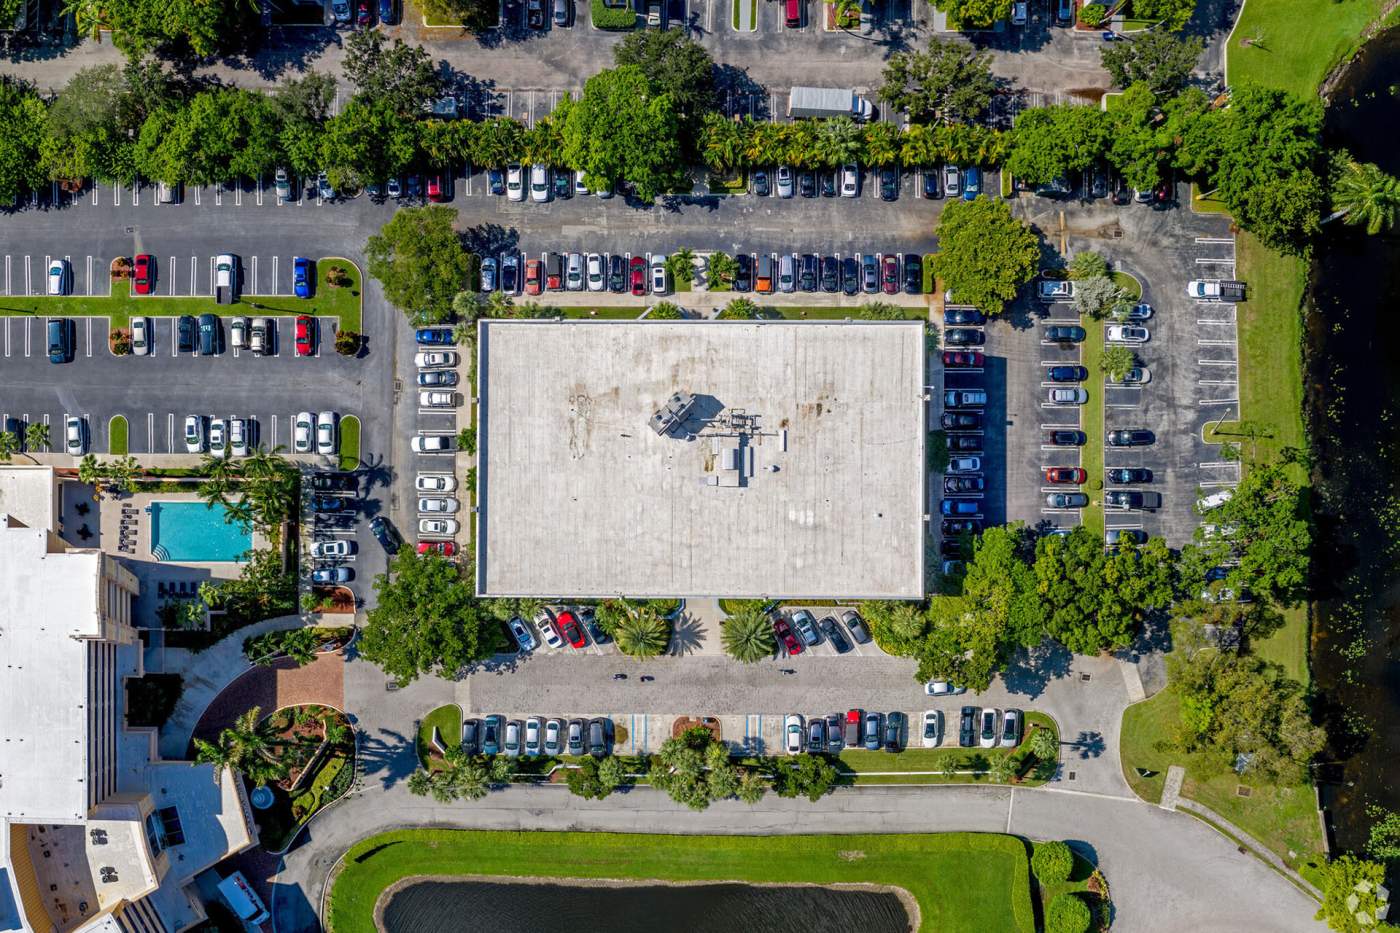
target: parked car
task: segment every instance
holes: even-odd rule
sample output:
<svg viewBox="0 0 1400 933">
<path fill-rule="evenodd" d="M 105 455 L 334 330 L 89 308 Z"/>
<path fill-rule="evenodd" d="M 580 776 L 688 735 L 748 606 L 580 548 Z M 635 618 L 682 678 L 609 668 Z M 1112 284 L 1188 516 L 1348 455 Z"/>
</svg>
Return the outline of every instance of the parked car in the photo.
<svg viewBox="0 0 1400 933">
<path fill-rule="evenodd" d="M 80 456 L 85 453 L 87 445 L 87 434 L 86 423 L 83 418 L 73 415 L 65 415 L 64 428 L 64 448 L 66 453 L 71 456 Z"/>
<path fill-rule="evenodd" d="M 985 479 L 980 476 L 956 475 L 952 476 L 945 476 L 943 480 L 943 489 L 946 494 L 960 494 L 979 493 L 985 491 Z"/>
<path fill-rule="evenodd" d="M 944 341 L 946 346 L 982 346 L 985 342 L 985 334 L 982 330 L 967 328 L 948 328 L 944 334 Z"/>
<path fill-rule="evenodd" d="M 779 165 L 776 172 L 776 185 L 779 198 L 787 199 L 794 197 L 794 183 L 792 170 L 789 166 L 783 165 Z"/>
<path fill-rule="evenodd" d="M 1023 713 L 1018 709 L 1008 709 L 1003 712 L 1000 742 L 1001 747 L 1013 748 L 1020 744 L 1023 734 Z"/>
<path fill-rule="evenodd" d="M 307 257 L 295 256 L 293 260 L 293 275 L 294 293 L 297 298 L 307 299 L 311 297 L 314 279 L 311 262 Z"/>
<path fill-rule="evenodd" d="M 1087 474 L 1084 469 L 1076 467 L 1053 467 L 1045 469 L 1044 476 L 1046 484 L 1083 484 L 1087 479 Z"/>
<path fill-rule="evenodd" d="M 976 742 L 976 722 L 978 715 L 978 708 L 973 706 L 963 706 L 960 713 L 959 742 L 960 747 L 973 747 Z"/>
<path fill-rule="evenodd" d="M 903 258 L 904 290 L 906 294 L 921 294 L 923 290 L 923 264 L 920 254 L 914 253 L 905 253 Z"/>
<path fill-rule="evenodd" d="M 815 621 L 810 612 L 804 609 L 798 609 L 791 615 L 791 624 L 801 638 L 805 646 L 811 647 L 820 643 L 821 639 Z"/>
<path fill-rule="evenodd" d="M 1121 380 L 1121 384 L 1127 386 L 1137 385 L 1138 386 L 1145 385 L 1151 381 L 1151 372 L 1147 367 L 1141 366 L 1135 366 L 1127 371 Z"/>
<path fill-rule="evenodd" d="M 566 753 L 571 756 L 581 756 L 585 753 L 584 734 L 587 728 L 587 722 L 582 719 L 573 719 L 568 722 L 566 745 Z"/>
<path fill-rule="evenodd" d="M 949 326 L 960 325 L 980 326 L 986 323 L 986 316 L 976 308 L 964 307 L 949 307 L 944 310 L 944 324 Z"/>
<path fill-rule="evenodd" d="M 1053 509 L 1070 509 L 1083 508 L 1088 505 L 1088 497 L 1082 493 L 1050 493 L 1045 496 L 1046 505 Z"/>
<path fill-rule="evenodd" d="M 568 641 L 574 649 L 580 649 L 586 646 L 586 640 L 582 628 L 573 612 L 565 610 L 557 615 L 556 623 L 564 639 Z"/>
<path fill-rule="evenodd" d="M 535 615 L 533 619 L 534 626 L 538 630 L 547 646 L 556 650 L 562 648 L 564 643 L 557 629 L 553 613 L 548 608 L 541 608 Z"/>
<path fill-rule="evenodd" d="M 756 169 L 751 175 L 753 187 L 753 192 L 756 196 L 767 197 L 771 194 L 769 173 L 763 169 Z"/>
<path fill-rule="evenodd" d="M 512 617 L 508 623 L 508 627 L 521 652 L 534 651 L 538 646 L 538 642 L 531 628 L 520 617 Z"/>
<path fill-rule="evenodd" d="M 398 533 L 385 517 L 377 516 L 370 521 L 370 531 L 384 550 L 391 555 L 396 554 L 402 545 L 402 539 Z"/>
<path fill-rule="evenodd" d="M 450 350 L 439 350 L 437 351 L 424 351 L 416 353 L 414 357 L 414 363 L 417 368 L 426 369 L 457 366 L 459 359 L 458 352 Z"/>
<path fill-rule="evenodd" d="M 453 436 L 444 434 L 431 434 L 419 433 L 412 438 L 410 444 L 412 451 L 416 453 L 444 453 L 451 452 L 455 446 Z"/>
<path fill-rule="evenodd" d="M 827 747 L 826 732 L 826 723 L 824 718 L 814 717 L 807 722 L 806 729 L 806 751 L 812 754 L 820 754 L 825 752 Z"/>
<path fill-rule="evenodd" d="M 858 644 L 866 644 L 871 641 L 871 637 L 865 624 L 859 614 L 852 610 L 845 610 L 841 616 L 841 620 L 846 627 L 854 641 Z"/>
<path fill-rule="evenodd" d="M 481 291 L 488 293 L 496 290 L 498 281 L 497 272 L 497 261 L 494 257 L 488 256 L 482 258 L 480 264 L 480 285 Z"/>
<path fill-rule="evenodd" d="M 461 747 L 466 754 L 473 755 L 479 754 L 482 736 L 482 720 L 474 718 L 467 718 L 463 720 L 461 739 Z"/>
<path fill-rule="evenodd" d="M 317 414 L 316 425 L 316 443 L 317 453 L 324 456 L 334 455 L 337 448 L 337 415 L 331 411 L 322 411 Z"/>
<path fill-rule="evenodd" d="M 1117 447 L 1148 446 L 1155 443 L 1155 435 L 1151 431 L 1144 429 L 1119 429 L 1108 432 L 1107 440 L 1108 446 Z"/>
<path fill-rule="evenodd" d="M 862 743 L 862 728 L 864 717 L 864 711 L 860 709 L 849 709 L 845 715 L 843 733 L 842 737 L 844 746 L 851 748 L 858 748 Z"/>
<path fill-rule="evenodd" d="M 1067 429 L 1049 431 L 1046 436 L 1046 443 L 1050 446 L 1083 446 L 1087 441 L 1087 435 L 1082 431 Z"/>
<path fill-rule="evenodd" d="M 859 196 L 860 186 L 860 172 L 857 164 L 849 163 L 841 166 L 839 172 L 839 179 L 840 197 L 853 198 Z"/>
<path fill-rule="evenodd" d="M 419 514 L 452 514 L 458 511 L 460 506 L 457 499 L 450 497 L 427 496 L 418 498 L 417 506 Z"/>
<path fill-rule="evenodd" d="M 979 737 L 979 746 L 985 748 L 991 748 L 996 745 L 998 736 L 999 711 L 994 708 L 986 708 L 981 711 Z"/>
<path fill-rule="evenodd" d="M 983 415 L 978 412 L 944 412 L 940 417 L 940 424 L 943 430 L 980 430 L 983 426 Z"/>
<path fill-rule="evenodd" d="M 927 710 L 922 716 L 921 745 L 926 748 L 936 748 L 941 744 L 943 731 L 943 716 L 941 711 L 935 710 Z"/>
<path fill-rule="evenodd" d="M 982 439 L 980 435 L 955 434 L 947 434 L 945 438 L 945 446 L 949 451 L 967 453 L 980 453 L 982 449 Z"/>
<path fill-rule="evenodd" d="M 1108 480 L 1113 483 L 1120 484 L 1127 484 L 1148 483 L 1152 482 L 1153 476 L 1151 469 L 1141 468 L 1114 468 L 1107 471 Z"/>
<path fill-rule="evenodd" d="M 883 733 L 883 747 L 886 752 L 895 753 L 901 751 L 905 722 L 905 717 L 903 713 L 898 711 L 892 711 L 886 714 Z"/>
<path fill-rule="evenodd" d="M 1013 0 L 1012 8 L 1011 21 L 1013 25 L 1023 26 L 1027 24 L 1028 18 L 1028 0 Z"/>
<path fill-rule="evenodd" d="M 1147 342 L 1150 338 L 1150 331 L 1145 327 L 1129 325 L 1108 325 L 1106 335 L 1106 339 L 1110 342 L 1139 344 Z"/>
<path fill-rule="evenodd" d="M 1038 284 L 1038 296 L 1043 301 L 1068 301 L 1073 298 L 1075 291 L 1074 281 L 1065 279 L 1042 279 Z"/>
<path fill-rule="evenodd" d="M 848 296 L 856 295 L 860 287 L 860 268 L 854 256 L 846 256 L 841 261 L 841 285 L 842 293 Z"/>
<path fill-rule="evenodd" d="M 1116 549 L 1124 542 L 1130 540 L 1138 544 L 1146 543 L 1147 537 L 1146 532 L 1140 529 L 1120 528 L 1115 528 L 1107 530 L 1105 538 L 1106 545 L 1112 549 Z"/>
<path fill-rule="evenodd" d="M 518 163 L 509 163 L 506 167 L 506 192 L 509 201 L 522 202 L 525 197 L 525 189 L 523 167 Z"/>
<path fill-rule="evenodd" d="M 540 717 L 532 717 L 527 719 L 525 723 L 523 749 L 525 755 L 531 757 L 538 757 L 541 751 L 541 746 L 543 727 L 543 722 Z"/>
<path fill-rule="evenodd" d="M 1153 314 L 1153 309 L 1151 305 L 1146 303 L 1139 303 L 1132 306 L 1128 311 L 1125 318 L 1130 321 L 1141 321 L 1150 319 Z"/>
<path fill-rule="evenodd" d="M 975 516 L 980 514 L 981 503 L 974 499 L 943 499 L 940 505 L 940 511 L 943 516 Z"/>
<path fill-rule="evenodd" d="M 486 717 L 483 721 L 481 749 L 483 755 L 494 755 L 499 754 L 501 737 L 504 727 L 503 717 L 496 715 Z"/>
<path fill-rule="evenodd" d="M 611 736 L 609 720 L 602 718 L 594 718 L 588 722 L 588 753 L 595 758 L 601 758 L 606 756 L 608 752 L 608 745 Z"/>
<path fill-rule="evenodd" d="M 985 360 L 984 354 L 980 351 L 942 351 L 942 361 L 945 368 L 980 368 L 984 366 Z"/>
<path fill-rule="evenodd" d="M 822 634 L 826 637 L 838 654 L 848 653 L 852 648 L 851 644 L 838 626 L 834 617 L 830 616 L 825 616 L 819 621 L 818 626 Z"/>
<path fill-rule="evenodd" d="M 972 519 L 943 519 L 940 524 L 940 530 L 944 536 L 957 536 L 965 534 L 978 534 L 982 529 L 983 525 L 980 520 Z"/>
<path fill-rule="evenodd" d="M 457 534 L 459 530 L 459 524 L 456 519 L 448 518 L 420 518 L 418 526 L 420 535 L 447 536 L 452 536 Z"/>
<path fill-rule="evenodd" d="M 877 257 L 873 254 L 865 254 L 861 257 L 862 277 L 862 288 L 865 293 L 876 293 L 879 289 L 879 271 Z"/>
<path fill-rule="evenodd" d="M 944 406 L 949 409 L 962 408 L 983 408 L 987 403 L 987 394 L 985 390 L 979 389 L 949 389 L 944 392 Z"/>
<path fill-rule="evenodd" d="M 962 183 L 961 172 L 957 166 L 945 163 L 942 174 L 944 192 L 950 197 L 956 198 L 962 189 Z"/>
<path fill-rule="evenodd" d="M 802 644 L 794 634 L 787 620 L 778 614 L 774 614 L 771 621 L 776 636 L 781 646 L 789 656 L 799 655 L 803 649 Z"/>
<path fill-rule="evenodd" d="M 149 319 L 143 316 L 134 316 L 130 318 L 131 342 L 131 353 L 136 356 L 150 355 L 151 341 L 151 327 Z"/>
<path fill-rule="evenodd" d="M 56 258 L 49 262 L 47 277 L 47 294 L 51 296 L 63 296 L 69 293 L 71 285 L 71 274 L 68 259 Z"/>
<path fill-rule="evenodd" d="M 333 567 L 331 568 L 322 568 L 313 570 L 311 574 L 311 581 L 315 584 L 339 584 L 351 582 L 354 578 L 354 570 L 348 567 Z"/>
<path fill-rule="evenodd" d="M 1088 392 L 1081 387 L 1069 387 L 1067 388 L 1053 388 L 1048 391 L 1047 399 L 1050 404 L 1059 405 L 1081 405 L 1086 403 L 1088 399 Z"/>
<path fill-rule="evenodd" d="M 297 316 L 294 323 L 294 340 L 295 352 L 298 357 L 308 357 L 314 354 L 315 350 L 316 331 L 315 318 L 305 314 Z"/>
<path fill-rule="evenodd" d="M 873 751 L 879 750 L 881 746 L 883 730 L 882 731 L 883 719 L 880 713 L 871 711 L 865 714 L 864 725 L 863 745 L 866 750 Z"/>
<path fill-rule="evenodd" d="M 820 259 L 820 284 L 823 292 L 834 293 L 840 289 L 840 262 L 835 256 L 825 256 Z"/>
<path fill-rule="evenodd" d="M 547 165 L 532 164 L 530 168 L 530 190 L 531 200 L 536 203 L 546 203 L 550 198 L 552 187 L 550 181 L 550 173 Z"/>
<path fill-rule="evenodd" d="M 507 294 L 512 295 L 518 293 L 520 286 L 520 262 L 518 254 L 511 252 L 503 255 L 500 261 L 500 289 Z"/>
<path fill-rule="evenodd" d="M 897 200 L 899 188 L 899 174 L 897 170 L 891 167 L 885 167 L 880 170 L 879 176 L 880 194 L 881 201 L 892 202 Z"/>
<path fill-rule="evenodd" d="M 1087 337 L 1084 328 L 1077 325 L 1053 325 L 1046 327 L 1044 334 L 1044 340 L 1048 342 L 1071 343 L 1080 343 Z"/>
<path fill-rule="evenodd" d="M 1104 494 L 1104 503 L 1105 507 L 1121 509 L 1154 510 L 1160 506 L 1161 500 L 1160 494 L 1153 492 L 1130 490 L 1110 490 Z"/>
<path fill-rule="evenodd" d="M 1077 365 L 1059 365 L 1049 367 L 1046 373 L 1048 380 L 1054 382 L 1081 382 L 1088 379 L 1088 368 Z"/>
<path fill-rule="evenodd" d="M 970 166 L 963 171 L 962 199 L 966 201 L 974 200 L 981 192 L 981 179 L 980 168 L 976 166 Z"/>
<path fill-rule="evenodd" d="M 960 695 L 966 692 L 966 687 L 955 685 L 948 681 L 938 680 L 935 680 L 925 683 L 925 694 L 931 696 L 947 696 Z"/>
<path fill-rule="evenodd" d="M 949 459 L 948 466 L 946 472 L 954 474 L 963 473 L 980 473 L 982 469 L 981 458 L 972 456 L 970 457 L 953 457 Z"/>
<path fill-rule="evenodd" d="M 544 723 L 543 744 L 542 749 L 544 755 L 553 757 L 563 754 L 563 736 L 564 724 L 563 720 L 551 718 Z"/>
<path fill-rule="evenodd" d="M 310 550 L 312 558 L 326 560 L 338 560 L 355 554 L 357 550 L 356 542 L 346 539 L 336 539 L 332 540 L 313 541 Z"/>
<path fill-rule="evenodd" d="M 651 265 L 651 293 L 657 295 L 665 295 L 668 291 L 668 277 L 666 265 L 666 255 L 653 255 Z"/>
<path fill-rule="evenodd" d="M 509 758 L 516 758 L 520 756 L 523 724 L 520 720 L 510 720 L 505 726 L 502 752 Z"/>
</svg>

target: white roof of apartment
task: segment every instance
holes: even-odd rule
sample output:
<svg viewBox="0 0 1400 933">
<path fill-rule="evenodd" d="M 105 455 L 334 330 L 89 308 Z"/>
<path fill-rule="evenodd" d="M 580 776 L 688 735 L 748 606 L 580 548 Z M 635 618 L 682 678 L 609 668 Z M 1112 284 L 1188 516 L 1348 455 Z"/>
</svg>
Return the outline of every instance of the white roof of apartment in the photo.
<svg viewBox="0 0 1400 933">
<path fill-rule="evenodd" d="M 0 567 L 5 568 L 4 586 L 0 586 L 0 655 L 5 658 L 0 677 L 0 819 L 12 822 L 74 822 L 87 816 L 88 730 L 88 644 L 80 636 L 94 637 L 101 633 L 96 594 L 102 555 L 94 551 L 47 552 L 48 532 L 41 528 L 7 527 L 0 521 Z"/>
<path fill-rule="evenodd" d="M 8 465 L 0 468 L 0 516 L 7 514 L 25 526 L 45 530 L 54 530 L 54 521 L 58 493 L 53 468 L 48 466 Z"/>
</svg>

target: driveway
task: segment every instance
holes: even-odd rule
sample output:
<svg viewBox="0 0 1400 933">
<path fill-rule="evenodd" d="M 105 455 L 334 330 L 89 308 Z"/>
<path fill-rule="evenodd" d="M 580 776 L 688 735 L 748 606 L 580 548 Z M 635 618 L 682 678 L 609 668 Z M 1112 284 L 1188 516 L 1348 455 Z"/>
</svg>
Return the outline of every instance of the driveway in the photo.
<svg viewBox="0 0 1400 933">
<path fill-rule="evenodd" d="M 311 663 L 299 667 L 289 659 L 283 659 L 267 666 L 253 667 L 235 679 L 217 695 L 204 711 L 193 729 L 192 737 L 211 740 L 249 709 L 257 706 L 264 716 L 287 706 L 317 704 L 340 710 L 346 709 L 343 676 L 346 659 L 342 653 L 334 652 L 317 656 Z"/>
</svg>

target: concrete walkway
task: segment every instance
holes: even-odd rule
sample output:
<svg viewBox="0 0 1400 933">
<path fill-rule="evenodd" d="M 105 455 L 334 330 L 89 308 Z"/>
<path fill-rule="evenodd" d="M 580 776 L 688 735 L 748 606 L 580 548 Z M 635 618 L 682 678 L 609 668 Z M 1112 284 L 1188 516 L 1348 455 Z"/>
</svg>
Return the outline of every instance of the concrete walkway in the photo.
<svg viewBox="0 0 1400 933">
<path fill-rule="evenodd" d="M 1184 767 L 1176 765 L 1171 765 L 1168 770 L 1164 783 L 1162 795 L 1158 805 L 1165 810 L 1175 810 L 1181 801 L 1181 791 L 1185 775 Z"/>
</svg>

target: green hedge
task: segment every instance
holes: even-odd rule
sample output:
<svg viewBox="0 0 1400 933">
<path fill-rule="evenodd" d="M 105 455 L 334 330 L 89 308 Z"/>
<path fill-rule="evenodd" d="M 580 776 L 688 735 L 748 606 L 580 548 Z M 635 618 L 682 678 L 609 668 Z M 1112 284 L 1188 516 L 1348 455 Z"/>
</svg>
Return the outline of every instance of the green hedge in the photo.
<svg viewBox="0 0 1400 933">
<path fill-rule="evenodd" d="M 1087 933 L 1092 919 L 1089 908 L 1082 898 L 1072 893 L 1064 893 L 1056 897 L 1051 903 L 1047 912 L 1046 933 Z"/>
<path fill-rule="evenodd" d="M 602 0 L 591 0 L 591 15 L 592 25 L 596 28 L 606 30 L 624 30 L 636 28 L 637 16 L 630 6 L 621 9 L 606 6 Z"/>
<path fill-rule="evenodd" d="M 1068 845 L 1060 841 L 1036 843 L 1031 862 L 1032 871 L 1039 882 L 1043 885 L 1053 885 L 1062 883 L 1069 878 L 1073 868 L 1073 854 Z"/>
</svg>

